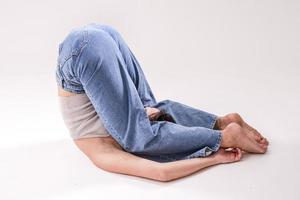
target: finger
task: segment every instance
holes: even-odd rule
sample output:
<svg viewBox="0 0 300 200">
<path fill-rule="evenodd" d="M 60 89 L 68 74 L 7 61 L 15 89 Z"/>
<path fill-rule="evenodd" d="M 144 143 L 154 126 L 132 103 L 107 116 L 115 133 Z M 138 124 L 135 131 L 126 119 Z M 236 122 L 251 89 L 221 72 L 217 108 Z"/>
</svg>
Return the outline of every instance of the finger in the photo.
<svg viewBox="0 0 300 200">
<path fill-rule="evenodd" d="M 242 150 L 238 148 L 237 151 L 238 149 L 238 155 L 242 156 Z"/>
<path fill-rule="evenodd" d="M 231 152 L 236 153 L 237 152 L 237 148 L 233 148 L 232 147 Z"/>
<path fill-rule="evenodd" d="M 230 152 L 229 150 L 227 153 L 229 157 L 230 155 L 231 160 L 230 158 L 231 162 L 233 162 L 237 161 L 238 157 L 238 152 L 237 148 L 232 148 Z"/>
<path fill-rule="evenodd" d="M 223 150 L 230 152 L 231 152 L 233 148 L 231 147 L 227 148 L 226 148 Z"/>
<path fill-rule="evenodd" d="M 237 153 L 236 160 L 238 160 L 236 161 L 241 160 L 242 156 L 242 150 L 238 148 L 237 149 Z"/>
</svg>

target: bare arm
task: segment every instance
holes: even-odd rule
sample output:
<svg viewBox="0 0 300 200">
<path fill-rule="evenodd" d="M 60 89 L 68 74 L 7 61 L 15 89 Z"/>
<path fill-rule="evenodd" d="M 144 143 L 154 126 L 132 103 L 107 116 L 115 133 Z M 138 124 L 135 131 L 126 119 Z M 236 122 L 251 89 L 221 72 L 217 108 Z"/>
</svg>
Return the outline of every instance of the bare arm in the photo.
<svg viewBox="0 0 300 200">
<path fill-rule="evenodd" d="M 196 158 L 176 161 L 165 163 L 160 167 L 163 172 L 164 170 L 164 180 L 168 181 L 180 178 L 189 175 L 202 169 L 213 165 L 229 163 L 234 162 L 241 160 L 242 156 L 242 151 L 239 149 L 233 149 L 229 151 L 223 150 L 225 149 L 220 148 L 219 151 L 210 156 L 202 158 Z"/>
<path fill-rule="evenodd" d="M 241 152 L 237 150 L 230 152 L 226 152 L 222 150 L 212 156 L 204 158 L 192 158 L 194 159 L 176 161 L 165 163 L 161 163 L 142 158 L 123 150 L 111 137 L 105 138 L 100 138 L 90 138 L 74 140 L 76 145 L 80 148 L 96 166 L 106 171 L 117 173 L 130 175 L 152 179 L 160 181 L 168 181 L 180 178 L 191 174 L 199 170 L 212 165 L 240 160 L 241 156 Z"/>
</svg>

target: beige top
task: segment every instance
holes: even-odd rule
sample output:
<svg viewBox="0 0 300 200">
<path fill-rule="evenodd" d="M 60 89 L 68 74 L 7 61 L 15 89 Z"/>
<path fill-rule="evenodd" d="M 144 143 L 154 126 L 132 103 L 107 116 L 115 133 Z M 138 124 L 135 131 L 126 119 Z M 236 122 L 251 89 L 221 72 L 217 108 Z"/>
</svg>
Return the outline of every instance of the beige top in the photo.
<svg viewBox="0 0 300 200">
<path fill-rule="evenodd" d="M 73 139 L 85 138 L 96 137 L 105 137 L 110 136 L 109 132 L 105 128 L 101 120 L 88 97 L 85 93 L 80 93 L 82 94 L 78 94 L 71 96 L 58 96 L 59 100 L 59 104 L 61 113 L 62 113 L 63 119 L 68 129 L 70 134 Z"/>
</svg>

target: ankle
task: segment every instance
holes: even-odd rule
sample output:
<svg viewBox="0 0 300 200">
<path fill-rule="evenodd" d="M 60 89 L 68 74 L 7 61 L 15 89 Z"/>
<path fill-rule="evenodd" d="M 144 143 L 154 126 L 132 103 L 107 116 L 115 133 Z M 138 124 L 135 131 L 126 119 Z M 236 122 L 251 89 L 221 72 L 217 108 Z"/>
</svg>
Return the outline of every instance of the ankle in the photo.
<svg viewBox="0 0 300 200">
<path fill-rule="evenodd" d="M 224 148 L 235 147 L 237 146 L 237 140 L 240 134 L 241 134 L 242 128 L 240 125 L 234 122 L 232 122 L 227 125 L 224 130 L 221 130 L 222 135 L 221 146 L 222 147 Z"/>
<path fill-rule="evenodd" d="M 218 117 L 214 126 L 213 129 L 219 130 L 223 130 L 226 126 L 226 124 L 224 127 L 224 117 Z"/>
<path fill-rule="evenodd" d="M 228 131 L 222 130 L 221 129 L 222 136 L 221 143 L 221 147 L 226 148 L 232 147 L 234 142 L 233 143 L 233 139 L 231 135 Z"/>
<path fill-rule="evenodd" d="M 240 125 L 241 126 L 243 125 L 243 121 L 241 116 L 239 115 L 241 114 L 239 114 L 235 112 L 236 113 L 230 113 L 224 116 L 225 122 L 226 120 L 228 124 L 232 122 L 234 122 Z"/>
</svg>

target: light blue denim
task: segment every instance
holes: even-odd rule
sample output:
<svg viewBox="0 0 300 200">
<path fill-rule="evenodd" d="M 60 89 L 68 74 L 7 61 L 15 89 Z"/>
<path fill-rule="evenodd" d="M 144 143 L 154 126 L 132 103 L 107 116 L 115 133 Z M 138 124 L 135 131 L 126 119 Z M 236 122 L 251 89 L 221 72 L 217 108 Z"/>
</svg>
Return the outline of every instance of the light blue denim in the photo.
<svg viewBox="0 0 300 200">
<path fill-rule="evenodd" d="M 130 152 L 141 157 L 160 162 L 164 162 L 187 159 L 198 157 L 205 157 L 216 151 L 220 148 L 221 138 L 221 131 L 213 129 L 218 116 L 169 99 L 158 102 L 157 101 L 136 58 L 118 31 L 110 25 L 92 23 L 87 25 L 75 28 L 64 38 L 63 42 L 59 44 L 59 52 L 55 74 L 57 82 L 62 88 L 70 92 L 77 93 L 86 93 L 93 105 L 97 113 L 101 117 L 104 126 L 115 140 L 122 146 L 125 151 Z M 144 107 L 154 107 L 163 110 L 168 113 L 174 118 L 176 123 L 165 121 L 150 121 L 145 111 Z"/>
</svg>

